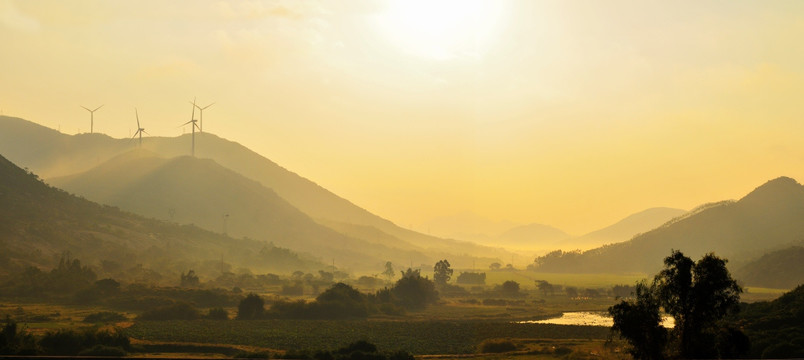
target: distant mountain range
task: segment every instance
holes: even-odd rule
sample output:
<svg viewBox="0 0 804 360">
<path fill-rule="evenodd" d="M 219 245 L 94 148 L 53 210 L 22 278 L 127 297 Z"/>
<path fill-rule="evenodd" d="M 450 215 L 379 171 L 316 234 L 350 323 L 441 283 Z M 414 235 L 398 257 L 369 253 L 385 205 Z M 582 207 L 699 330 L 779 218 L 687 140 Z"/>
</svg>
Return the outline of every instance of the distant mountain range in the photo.
<svg viewBox="0 0 804 360">
<path fill-rule="evenodd" d="M 324 260 L 334 259 L 340 267 L 364 269 L 380 268 L 389 260 L 404 264 L 412 258 L 422 262 L 429 259 L 417 247 L 396 238 L 380 238 L 374 243 L 346 235 L 316 222 L 273 192 L 259 183 L 223 167 L 211 160 L 184 156 L 166 159 L 145 150 L 131 150 L 83 173 L 47 180 L 50 184 L 100 203 L 117 206 L 125 210 L 151 217 L 183 223 L 192 223 L 203 228 L 233 235 L 271 242 L 276 245 L 310 253 Z"/>
<path fill-rule="evenodd" d="M 738 201 L 728 201 L 702 206 L 655 229 L 639 235 L 628 241 L 601 247 L 582 252 L 554 253 L 538 258 L 535 267 L 542 271 L 569 272 L 625 272 L 652 273 L 661 268 L 663 260 L 674 248 L 695 259 L 709 252 L 713 252 L 732 261 L 732 268 L 736 264 L 745 263 L 768 252 L 799 244 L 804 240 L 804 187 L 791 178 L 781 177 L 762 185 Z"/>
<path fill-rule="evenodd" d="M 258 240 L 236 239 L 188 225 L 182 225 L 146 218 L 88 201 L 47 185 L 40 181 L 37 176 L 21 169 L 0 155 L 0 260 L 0 272 L 19 271 L 28 266 L 52 267 L 64 253 L 107 271 L 126 272 L 115 276 L 137 281 L 139 276 L 147 275 L 149 269 L 165 274 L 176 274 L 193 269 L 202 276 L 215 277 L 228 267 L 249 268 L 258 271 L 286 272 L 296 270 L 311 271 L 327 268 L 321 263 Z"/>
<path fill-rule="evenodd" d="M 402 228 L 353 204 L 310 181 L 281 167 L 264 157 L 238 144 L 207 133 L 196 133 L 196 154 L 199 159 L 210 159 L 221 166 L 260 184 L 318 223 L 338 232 L 345 237 L 363 241 L 345 249 L 359 256 L 377 245 L 388 246 L 389 242 L 395 243 L 390 253 L 409 258 L 403 264 L 431 264 L 441 258 L 449 258 L 452 265 L 468 267 L 476 262 L 480 264 L 494 262 L 511 254 L 499 248 L 478 245 L 470 242 L 438 238 Z M 102 134 L 67 135 L 22 119 L 0 116 L 0 154 L 48 179 L 80 174 L 102 165 L 108 172 L 115 168 L 113 164 L 103 164 L 115 157 L 137 148 L 137 142 L 112 138 Z M 188 155 L 190 147 L 190 134 L 174 138 L 154 137 L 143 138 L 143 149 L 166 159 Z M 223 211 L 212 211 L 206 218 L 187 220 L 214 231 L 222 231 Z M 169 209 L 152 209 L 150 216 L 166 218 Z M 126 175 L 106 175 L 108 182 L 116 176 L 131 182 L 130 171 L 121 169 Z M 140 170 L 157 169 L 158 164 L 140 164 Z M 246 231 L 236 227 L 236 220 L 230 215 L 233 231 Z M 103 189 L 93 188 L 100 193 L 90 195 L 99 199 L 104 196 Z M 309 248 L 313 245 L 297 243 L 293 248 Z M 180 216 L 177 205 L 165 205 L 176 210 L 175 216 Z M 197 173 L 194 182 L 204 177 L 203 173 Z M 427 257 L 416 257 L 420 250 Z M 208 164 L 206 170 L 215 168 Z M 375 245 L 364 246 L 367 242 Z M 70 181 L 66 178 L 58 181 Z"/>
</svg>

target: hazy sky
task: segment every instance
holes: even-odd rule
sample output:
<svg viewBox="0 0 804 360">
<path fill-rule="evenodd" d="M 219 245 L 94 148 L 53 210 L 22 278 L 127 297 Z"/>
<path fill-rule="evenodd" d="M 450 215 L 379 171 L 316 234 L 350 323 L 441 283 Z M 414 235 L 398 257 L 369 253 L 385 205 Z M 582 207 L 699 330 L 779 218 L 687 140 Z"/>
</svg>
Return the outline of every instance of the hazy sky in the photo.
<svg viewBox="0 0 804 360">
<path fill-rule="evenodd" d="M 135 129 L 134 106 L 148 132 L 160 136 L 181 135 L 194 96 L 200 104 L 217 103 L 204 113 L 205 130 L 240 143 L 369 210 L 405 226 L 417 226 L 434 217 L 470 212 L 495 221 L 546 223 L 579 235 L 651 206 L 690 208 L 706 202 L 740 197 L 770 179 L 783 175 L 804 179 L 804 1 L 413 1 L 114 1 L 0 1 L 0 107 L 5 115 L 19 116 L 71 134 L 89 131 L 89 115 L 79 105 L 92 108 L 105 104 L 95 115 L 95 131 L 126 138 Z"/>
</svg>

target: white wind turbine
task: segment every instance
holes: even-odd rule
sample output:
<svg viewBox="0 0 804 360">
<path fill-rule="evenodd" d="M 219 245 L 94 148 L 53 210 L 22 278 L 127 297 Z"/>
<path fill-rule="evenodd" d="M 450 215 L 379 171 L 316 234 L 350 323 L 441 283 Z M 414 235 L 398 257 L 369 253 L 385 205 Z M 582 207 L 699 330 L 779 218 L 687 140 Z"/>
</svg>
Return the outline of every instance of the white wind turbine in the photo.
<svg viewBox="0 0 804 360">
<path fill-rule="evenodd" d="M 92 110 L 86 107 L 82 106 L 80 106 L 89 112 L 90 112 L 91 116 L 91 122 L 90 133 L 93 133 L 94 127 L 94 112 L 96 111 L 105 105 L 106 104 L 104 104 Z"/>
<path fill-rule="evenodd" d="M 191 120 L 181 125 L 182 126 L 189 124 L 191 124 L 192 130 L 192 143 L 191 154 L 194 158 L 194 154 L 195 140 L 194 141 L 195 134 L 195 129 L 198 127 L 200 131 L 200 127 L 197 125 L 198 120 L 194 119 L 194 111 L 197 106 L 194 99 L 192 103 L 193 107 L 192 108 Z"/>
<path fill-rule="evenodd" d="M 192 102 L 194 107 L 198 108 L 200 112 L 199 127 L 199 132 L 203 132 L 203 111 L 208 108 L 215 104 L 214 102 L 204 107 L 201 107 L 195 104 L 195 102 Z"/>
<path fill-rule="evenodd" d="M 130 140 L 130 141 L 139 136 L 139 146 L 141 149 L 142 141 L 142 134 L 144 133 L 150 135 L 145 130 L 145 128 L 141 127 L 138 116 L 138 112 L 136 106 L 135 108 L 135 114 L 137 122 L 137 130 L 134 135 Z"/>
</svg>

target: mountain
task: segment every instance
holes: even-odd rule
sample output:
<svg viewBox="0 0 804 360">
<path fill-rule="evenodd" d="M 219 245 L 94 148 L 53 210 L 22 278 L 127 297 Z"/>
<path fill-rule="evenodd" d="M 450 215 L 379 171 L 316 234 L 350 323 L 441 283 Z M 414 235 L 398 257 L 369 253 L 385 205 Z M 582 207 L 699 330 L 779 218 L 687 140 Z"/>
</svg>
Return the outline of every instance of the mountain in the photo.
<svg viewBox="0 0 804 360">
<path fill-rule="evenodd" d="M 687 212 L 685 210 L 663 207 L 652 208 L 630 215 L 614 224 L 578 237 L 566 240 L 557 246 L 566 250 L 580 249 L 584 250 L 593 248 L 608 244 L 626 241 L 642 233 L 652 230 L 677 217 L 681 216 Z"/>
<path fill-rule="evenodd" d="M 757 259 L 746 264 L 736 269 L 733 273 L 734 277 L 749 286 L 785 289 L 792 289 L 799 285 L 804 284 L 804 247 L 799 246 L 790 247 L 770 252 Z"/>
<path fill-rule="evenodd" d="M 451 239 L 444 239 L 419 233 L 400 227 L 389 221 L 371 213 L 237 143 L 223 139 L 209 133 L 196 133 L 196 157 L 211 159 L 222 166 L 260 183 L 315 220 L 321 222 L 334 222 L 373 227 L 390 236 L 401 240 L 434 254 L 450 254 L 450 260 L 454 266 L 469 266 L 476 260 L 489 263 L 511 255 L 499 249 Z M 67 135 L 22 119 L 0 115 L 0 153 L 7 154 L 9 159 L 28 168 L 46 178 L 60 177 L 84 172 L 136 147 L 138 142 L 131 142 L 126 139 L 114 139 L 102 134 Z M 143 139 L 143 148 L 166 158 L 188 155 L 192 136 L 187 134 L 175 138 L 151 137 Z"/>
<path fill-rule="evenodd" d="M 804 358 L 804 305 L 804 285 L 801 285 L 770 302 L 743 303 L 739 312 L 731 317 L 737 322 L 751 341 L 750 351 L 745 358 L 766 359 Z"/>
<path fill-rule="evenodd" d="M 310 253 L 323 259 L 336 261 L 339 266 L 353 269 L 368 270 L 380 268 L 388 260 L 403 264 L 413 258 L 423 262 L 436 262 L 419 252 L 405 251 L 416 247 L 397 239 L 392 247 L 346 236 L 316 222 L 263 185 L 219 165 L 212 160 L 187 156 L 165 159 L 145 150 L 133 150 L 122 154 L 97 167 L 79 174 L 47 180 L 50 184 L 100 203 L 117 206 L 125 210 L 151 217 L 195 225 L 212 231 L 225 232 L 237 237 L 245 237 L 270 242 L 276 245 Z"/>
<path fill-rule="evenodd" d="M 527 250 L 539 250 L 553 248 L 558 244 L 572 237 L 570 235 L 559 229 L 543 224 L 534 223 L 532 224 L 515 227 L 504 232 L 498 236 L 497 245 L 509 248 L 513 248 Z"/>
<path fill-rule="evenodd" d="M 780 177 L 762 185 L 738 201 L 728 201 L 702 206 L 655 229 L 635 237 L 628 241 L 589 250 L 584 252 L 552 253 L 537 259 L 534 267 L 542 271 L 573 272 L 628 272 L 651 273 L 661 268 L 662 259 L 670 254 L 672 249 L 678 250 L 695 259 L 710 251 L 735 262 L 746 261 L 766 252 L 797 244 L 804 238 L 804 186 L 787 177 Z"/>
<path fill-rule="evenodd" d="M 184 226 L 142 217 L 80 198 L 44 184 L 37 176 L 18 167 L 0 155 L 0 267 L 0 271 L 18 270 L 30 266 L 49 267 L 65 253 L 92 265 L 102 263 L 115 264 L 124 269 L 154 270 L 161 273 L 177 273 L 193 269 L 201 275 L 218 276 L 223 265 L 249 268 L 258 271 L 277 271 L 286 272 L 300 269 L 308 271 L 325 268 L 321 263 L 260 241 L 245 239 L 235 239 L 191 226 Z"/>
</svg>

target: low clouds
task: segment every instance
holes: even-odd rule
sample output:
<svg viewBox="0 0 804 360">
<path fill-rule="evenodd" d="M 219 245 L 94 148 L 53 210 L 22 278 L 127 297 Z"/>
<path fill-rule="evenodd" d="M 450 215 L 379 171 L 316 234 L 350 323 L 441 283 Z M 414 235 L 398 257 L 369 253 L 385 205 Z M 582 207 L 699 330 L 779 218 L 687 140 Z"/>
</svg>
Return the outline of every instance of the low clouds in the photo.
<svg viewBox="0 0 804 360">
<path fill-rule="evenodd" d="M 40 23 L 34 18 L 25 14 L 18 9 L 15 3 L 11 0 L 0 0 L 0 25 L 12 30 L 30 32 L 37 32 L 40 28 Z"/>
</svg>

